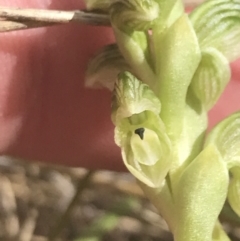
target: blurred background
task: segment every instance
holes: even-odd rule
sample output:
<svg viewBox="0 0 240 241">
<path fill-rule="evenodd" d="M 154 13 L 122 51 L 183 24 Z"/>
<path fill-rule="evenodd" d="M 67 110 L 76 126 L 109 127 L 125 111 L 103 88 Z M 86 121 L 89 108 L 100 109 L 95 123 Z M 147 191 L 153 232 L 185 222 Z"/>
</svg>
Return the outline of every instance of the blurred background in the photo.
<svg viewBox="0 0 240 241">
<path fill-rule="evenodd" d="M 49 240 L 70 241 L 168 241 L 173 240 L 171 235 L 165 222 L 157 213 L 155 209 L 145 197 L 130 174 L 105 171 L 90 172 L 84 169 L 78 168 L 70 168 L 51 166 L 43 164 L 32 163 L 28 163 L 8 157 L 4 156 L 0 158 L 0 240 L 7 241 L 45 241 Z M 240 240 L 240 220 L 233 214 L 227 205 L 221 219 L 222 219 L 226 230 L 233 241 Z"/>
</svg>

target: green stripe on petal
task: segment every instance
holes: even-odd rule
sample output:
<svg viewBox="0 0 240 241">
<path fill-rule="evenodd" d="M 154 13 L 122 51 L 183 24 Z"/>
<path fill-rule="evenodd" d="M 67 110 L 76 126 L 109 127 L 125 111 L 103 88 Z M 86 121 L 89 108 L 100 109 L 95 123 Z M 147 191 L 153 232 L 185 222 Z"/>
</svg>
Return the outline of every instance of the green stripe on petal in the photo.
<svg viewBox="0 0 240 241">
<path fill-rule="evenodd" d="M 132 1 L 126 0 L 115 0 L 111 5 L 110 14 L 111 18 L 111 22 L 116 26 L 121 29 L 125 29 L 127 28 L 141 31 L 143 30 L 147 30 L 153 27 L 157 22 L 157 20 L 160 14 L 160 10 L 158 4 L 153 0 L 130 0 Z"/>
<path fill-rule="evenodd" d="M 112 44 L 107 46 L 106 46 L 98 52 L 94 58 L 90 61 L 86 74 L 85 81 L 85 86 L 88 87 L 92 88 L 105 87 L 111 90 L 113 90 L 115 81 L 118 74 L 123 71 L 130 70 L 129 66 L 121 54 L 117 45 L 116 44 Z"/>
<path fill-rule="evenodd" d="M 227 163 L 229 169 L 233 168 L 235 166 L 240 166 L 240 112 L 236 112 L 222 121 L 211 131 L 206 140 L 205 145 L 206 146 L 211 143 L 215 145 L 218 149 L 222 156 L 224 161 Z"/>
<path fill-rule="evenodd" d="M 213 48 L 207 48 L 202 51 L 202 58 L 197 70 L 196 71 L 192 80 L 191 87 L 196 95 L 200 100 L 207 111 L 211 109 L 217 101 L 225 88 L 230 79 L 231 74 L 229 64 L 227 59 L 217 50 Z"/>
<path fill-rule="evenodd" d="M 230 62 L 240 57 L 240 0 L 210 0 L 205 2 L 198 7 L 190 14 L 190 18 L 196 32 L 199 42 L 201 48 L 212 47 L 218 49 Z"/>
<path fill-rule="evenodd" d="M 112 119 L 115 124 L 125 118 L 133 116 L 134 119 L 134 114 L 138 114 L 145 111 L 150 111 L 158 115 L 160 112 L 161 105 L 159 100 L 148 86 L 140 81 L 129 72 L 124 72 L 119 74 L 115 86 L 113 94 L 112 105 Z"/>
</svg>

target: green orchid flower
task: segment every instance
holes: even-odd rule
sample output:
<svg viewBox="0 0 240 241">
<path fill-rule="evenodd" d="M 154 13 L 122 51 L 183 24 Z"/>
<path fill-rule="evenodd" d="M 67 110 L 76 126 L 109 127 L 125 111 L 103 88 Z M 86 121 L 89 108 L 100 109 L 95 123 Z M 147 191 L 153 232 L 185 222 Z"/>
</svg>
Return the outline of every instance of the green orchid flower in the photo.
<svg viewBox="0 0 240 241">
<path fill-rule="evenodd" d="M 221 122 L 206 136 L 208 111 L 214 106 L 223 92 L 230 79 L 231 73 L 229 63 L 240 57 L 240 0 L 210 0 L 206 1 L 189 14 L 184 13 L 184 8 L 181 0 L 116 0 L 108 2 L 107 9 L 115 36 L 117 44 L 112 48 L 105 48 L 91 63 L 87 75 L 91 87 L 98 83 L 111 82 L 114 87 L 112 102 L 112 119 L 115 126 L 115 142 L 121 148 L 123 160 L 127 168 L 137 179 L 143 190 L 167 222 L 174 236 L 174 241 L 224 241 L 229 240 L 218 219 L 226 199 L 236 214 L 240 216 L 240 112 L 235 113 Z M 113 69 L 115 72 L 108 79 L 102 74 Z"/>
<path fill-rule="evenodd" d="M 151 187 L 160 187 L 166 176 L 171 166 L 171 143 L 169 138 L 166 133 L 165 127 L 159 116 L 161 104 L 159 100 L 148 86 L 140 81 L 127 71 L 118 75 L 118 79 L 115 84 L 115 87 L 112 104 L 112 119 L 116 126 L 115 137 L 115 141 L 122 149 L 122 154 L 124 162 L 129 171 L 140 180 L 147 185 Z"/>
</svg>

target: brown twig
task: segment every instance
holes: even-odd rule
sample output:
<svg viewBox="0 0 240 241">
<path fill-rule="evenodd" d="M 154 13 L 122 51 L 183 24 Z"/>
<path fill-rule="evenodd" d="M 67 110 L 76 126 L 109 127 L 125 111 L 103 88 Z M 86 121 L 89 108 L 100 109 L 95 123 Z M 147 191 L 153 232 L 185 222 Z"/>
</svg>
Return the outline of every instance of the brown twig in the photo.
<svg viewBox="0 0 240 241">
<path fill-rule="evenodd" d="M 86 24 L 93 25 L 97 25 L 110 26 L 109 16 L 105 14 L 101 14 L 93 12 L 82 11 L 78 10 L 72 11 L 45 10 L 41 9 L 25 9 L 15 8 L 1 7 L 0 5 L 0 32 L 5 32 L 17 30 L 34 28 L 41 27 L 52 26 L 58 24 L 63 24 L 73 22 Z M 188 7 L 194 7 L 204 0 L 184 0 L 185 6 Z"/>
<path fill-rule="evenodd" d="M 37 22 L 24 22 L 6 21 L 0 21 L 0 32 L 6 32 L 18 30 L 28 29 L 41 27 L 48 26 L 53 26 L 54 24 L 41 23 Z"/>
<path fill-rule="evenodd" d="M 90 12 L 75 10 L 77 11 L 64 11 L 52 10 L 30 9 L 10 8 L 4 7 L 0 7 L 0 23 L 0 32 L 3 32 L 16 30 L 34 28 L 39 27 L 50 26 L 58 24 L 62 24 L 67 23 L 74 22 L 92 25 L 97 25 L 110 26 L 109 15 Z"/>
</svg>

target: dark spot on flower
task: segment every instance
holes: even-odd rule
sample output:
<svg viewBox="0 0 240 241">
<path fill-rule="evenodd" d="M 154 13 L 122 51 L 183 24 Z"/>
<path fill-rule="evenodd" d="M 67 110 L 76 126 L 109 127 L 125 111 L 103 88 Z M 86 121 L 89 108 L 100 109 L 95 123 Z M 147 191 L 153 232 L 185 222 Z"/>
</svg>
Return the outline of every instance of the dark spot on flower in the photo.
<svg viewBox="0 0 240 241">
<path fill-rule="evenodd" d="M 141 139 L 142 141 L 144 137 L 144 133 L 145 129 L 143 128 L 139 128 L 135 130 L 135 134 L 139 135 L 139 136 Z"/>
</svg>

